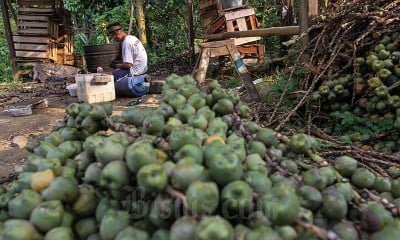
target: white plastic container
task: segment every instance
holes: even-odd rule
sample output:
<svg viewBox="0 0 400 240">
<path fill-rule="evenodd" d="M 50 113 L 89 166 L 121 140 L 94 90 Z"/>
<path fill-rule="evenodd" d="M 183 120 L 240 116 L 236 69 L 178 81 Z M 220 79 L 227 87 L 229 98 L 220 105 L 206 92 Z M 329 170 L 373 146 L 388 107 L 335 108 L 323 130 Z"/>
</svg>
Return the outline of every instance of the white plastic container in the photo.
<svg viewBox="0 0 400 240">
<path fill-rule="evenodd" d="M 77 84 L 75 83 L 73 84 L 67 85 L 66 87 L 69 92 L 69 95 L 73 97 L 77 97 Z"/>
<path fill-rule="evenodd" d="M 77 93 L 78 101 L 85 102 L 90 104 L 100 102 L 106 102 L 115 100 L 116 95 L 115 94 L 114 82 L 113 75 L 93 73 L 87 74 L 76 74 L 75 79 L 77 86 Z"/>
</svg>

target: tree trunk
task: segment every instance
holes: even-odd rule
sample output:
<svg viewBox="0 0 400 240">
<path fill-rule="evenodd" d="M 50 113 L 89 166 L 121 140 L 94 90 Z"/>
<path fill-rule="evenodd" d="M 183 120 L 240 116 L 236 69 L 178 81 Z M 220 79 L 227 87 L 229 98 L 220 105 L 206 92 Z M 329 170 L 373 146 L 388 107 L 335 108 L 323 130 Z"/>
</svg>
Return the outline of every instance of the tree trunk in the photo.
<svg viewBox="0 0 400 240">
<path fill-rule="evenodd" d="M 136 0 L 136 17 L 138 22 L 138 26 L 139 38 L 141 41 L 143 45 L 147 45 L 146 25 L 145 21 L 144 6 L 144 0 Z"/>
</svg>

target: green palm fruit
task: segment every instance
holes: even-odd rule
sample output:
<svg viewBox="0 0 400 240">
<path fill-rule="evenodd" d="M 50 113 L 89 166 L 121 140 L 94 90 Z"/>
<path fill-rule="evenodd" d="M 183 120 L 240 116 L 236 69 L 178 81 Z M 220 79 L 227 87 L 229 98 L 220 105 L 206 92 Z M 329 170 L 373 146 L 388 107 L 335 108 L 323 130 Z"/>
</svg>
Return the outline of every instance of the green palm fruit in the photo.
<svg viewBox="0 0 400 240">
<path fill-rule="evenodd" d="M 96 207 L 95 213 L 95 217 L 97 221 L 97 222 L 101 222 L 101 220 L 106 212 L 110 209 L 119 209 L 120 206 L 118 201 L 104 197 L 104 198 L 101 199 Z M 135 200 L 134 202 L 136 202 Z"/>
<path fill-rule="evenodd" d="M 154 114 L 162 115 L 164 119 L 164 120 L 168 120 L 170 116 L 171 118 L 175 113 L 174 109 L 169 105 L 163 102 L 162 101 L 154 112 Z"/>
<path fill-rule="evenodd" d="M 320 171 L 316 168 L 312 168 L 302 173 L 302 176 L 303 182 L 305 185 L 309 185 L 314 187 L 321 191 L 327 186 L 328 182 L 327 183 L 328 179 L 326 177 L 322 176 Z"/>
<path fill-rule="evenodd" d="M 203 146 L 203 153 L 205 164 L 206 166 L 210 166 L 211 162 L 214 160 L 214 156 L 218 154 L 224 155 L 232 151 L 229 145 L 225 144 L 220 141 L 214 140 L 216 141 L 213 141 L 207 145 Z"/>
<path fill-rule="evenodd" d="M 52 229 L 48 232 L 46 234 L 44 237 L 44 240 L 57 240 L 61 239 L 66 240 L 74 240 L 74 235 L 71 229 L 67 227 L 57 227 Z"/>
<path fill-rule="evenodd" d="M 327 96 L 329 94 L 330 90 L 330 88 L 326 85 L 321 85 L 318 90 L 319 94 L 322 96 Z"/>
<path fill-rule="evenodd" d="M 354 66 L 357 67 L 363 66 L 365 63 L 365 59 L 362 57 L 357 57 L 354 61 Z"/>
<path fill-rule="evenodd" d="M 72 205 L 72 209 L 75 214 L 79 217 L 87 217 L 91 216 L 95 214 L 96 208 L 98 201 L 94 191 L 86 187 L 79 188 L 80 194 L 76 200 Z"/>
<path fill-rule="evenodd" d="M 80 127 L 86 130 L 88 134 L 88 136 L 91 134 L 95 133 L 101 130 L 102 128 L 102 127 L 101 123 L 97 120 L 96 120 L 89 116 L 85 116 L 87 117 L 83 118 L 82 122 L 80 123 Z"/>
<path fill-rule="evenodd" d="M 80 110 L 79 109 L 79 103 L 73 103 L 69 104 L 66 108 L 66 110 L 65 108 L 67 114 L 74 117 L 78 116 Z"/>
<path fill-rule="evenodd" d="M 300 202 L 301 206 L 305 208 L 310 210 L 315 211 L 321 206 L 322 202 L 322 196 L 319 190 L 312 186 L 306 185 L 302 185 L 298 191 L 300 198 Z"/>
<path fill-rule="evenodd" d="M 209 173 L 212 179 L 219 185 L 224 186 L 232 181 L 237 180 L 241 178 L 243 174 L 243 165 L 241 161 L 235 152 L 230 152 L 224 155 L 220 154 L 216 154 L 208 165 L 209 169 Z"/>
<path fill-rule="evenodd" d="M 219 82 L 217 82 L 219 81 L 214 79 L 208 82 L 209 89 L 211 90 L 211 91 L 218 88 L 221 88 L 221 86 Z"/>
<path fill-rule="evenodd" d="M 365 168 L 357 168 L 351 177 L 351 180 L 352 184 L 359 188 L 369 188 L 373 186 L 375 181 L 375 175 L 367 169 Z"/>
<path fill-rule="evenodd" d="M 6 221 L 5 221 L 0 232 L 0 238 L 4 239 L 15 240 L 40 240 L 43 238 L 40 234 L 35 228 L 32 223 L 26 220 L 18 219 L 10 219 Z"/>
<path fill-rule="evenodd" d="M 396 108 L 400 108 L 400 96 L 396 95 L 391 95 L 393 96 L 390 96 L 388 100 L 388 104 L 393 108 L 398 109 Z"/>
<path fill-rule="evenodd" d="M 148 217 L 151 223 L 158 228 L 170 229 L 173 220 L 177 211 L 179 211 L 178 207 L 174 201 L 174 199 L 169 196 L 170 195 L 160 193 L 162 194 L 158 194 L 154 201 L 151 203 L 150 210 Z"/>
<path fill-rule="evenodd" d="M 52 132 L 48 135 L 45 138 L 44 136 L 44 141 L 49 143 L 55 146 L 57 146 L 63 142 L 64 140 L 59 132 L 54 131 Z"/>
<path fill-rule="evenodd" d="M 382 50 L 378 52 L 378 59 L 383 60 L 388 59 L 390 55 L 390 51 L 386 50 L 387 49 L 382 49 Z"/>
<path fill-rule="evenodd" d="M 263 142 L 255 140 L 250 140 L 246 145 L 246 150 L 248 155 L 253 154 L 258 154 L 262 157 L 266 154 L 267 150 L 267 149 Z"/>
<path fill-rule="evenodd" d="M 396 64 L 398 65 L 395 65 L 393 71 L 394 75 L 397 75 L 395 76 L 400 77 L 400 64 Z"/>
<path fill-rule="evenodd" d="M 339 182 L 334 185 L 334 186 L 338 192 L 342 194 L 345 199 L 348 203 L 352 201 L 354 197 L 354 194 L 352 186 L 349 183 Z"/>
<path fill-rule="evenodd" d="M 203 107 L 206 106 L 206 101 L 204 97 L 199 93 L 197 93 L 192 95 L 188 98 L 187 103 L 189 104 L 197 110 L 198 110 Z"/>
<path fill-rule="evenodd" d="M 110 162 L 115 161 L 121 161 L 123 160 L 125 155 L 126 149 L 121 143 L 109 140 L 110 139 L 103 139 L 105 140 L 101 143 L 99 145 L 95 150 L 94 153 L 97 160 L 99 162 L 105 165 Z"/>
<path fill-rule="evenodd" d="M 168 103 L 175 111 L 181 106 L 185 104 L 186 104 L 187 100 L 186 97 L 180 94 L 176 93 L 175 95 L 170 98 Z"/>
<path fill-rule="evenodd" d="M 100 186 L 100 178 L 102 170 L 102 164 L 97 162 L 95 162 L 89 164 L 85 171 L 83 179 L 82 178 L 83 182 L 94 185 L 95 186 Z"/>
<path fill-rule="evenodd" d="M 296 231 L 292 226 L 287 225 L 285 226 L 279 226 L 275 228 L 276 232 L 278 233 L 282 240 L 293 240 L 297 239 L 298 235 Z"/>
<path fill-rule="evenodd" d="M 56 176 L 58 176 L 61 174 L 62 166 L 61 162 L 59 159 L 55 158 L 47 159 L 47 158 L 39 162 L 38 167 L 38 171 L 43 171 L 49 169 L 51 169 Z"/>
<path fill-rule="evenodd" d="M 33 153 L 40 156 L 45 157 L 46 157 L 47 153 L 52 149 L 56 148 L 56 146 L 55 146 L 49 142 L 41 142 L 39 146 L 35 147 Z"/>
<path fill-rule="evenodd" d="M 373 188 L 380 193 L 385 192 L 390 192 L 391 190 L 391 180 L 389 178 L 380 176 L 377 176 L 375 179 L 374 183 Z"/>
<path fill-rule="evenodd" d="M 384 70 L 385 69 L 393 70 L 392 69 L 394 68 L 394 64 L 392 59 L 386 59 L 384 60 L 385 66 Z M 391 72 L 390 75 L 392 75 Z"/>
<path fill-rule="evenodd" d="M 14 198 L 8 202 L 8 212 L 10 216 L 14 218 L 25 219 L 29 219 L 31 212 L 41 203 L 41 199 L 40 195 L 36 192 L 32 190 L 28 189 L 24 189 L 21 193 Z"/>
<path fill-rule="evenodd" d="M 29 172 L 22 172 L 19 176 L 17 180 L 13 182 L 9 190 L 13 193 L 18 193 L 24 190 L 25 189 L 29 189 L 31 185 L 32 177 L 33 173 Z"/>
<path fill-rule="evenodd" d="M 261 128 L 255 135 L 255 140 L 263 142 L 266 146 L 266 147 L 277 146 L 279 143 L 279 141 L 276 135 L 278 134 L 273 130 L 269 128 Z"/>
<path fill-rule="evenodd" d="M 129 170 L 125 162 L 123 161 L 112 161 L 107 164 L 102 170 L 100 176 L 100 186 L 105 187 L 108 189 L 116 190 L 120 190 L 121 189 L 129 183 Z"/>
<path fill-rule="evenodd" d="M 207 128 L 208 122 L 205 116 L 201 114 L 195 114 L 188 117 L 188 123 L 191 127 L 200 129 L 205 130 Z"/>
<path fill-rule="evenodd" d="M 286 225 L 291 224 L 296 221 L 299 215 L 300 209 L 300 201 L 296 194 L 294 189 L 286 184 L 278 184 L 271 189 L 271 191 L 264 194 L 261 199 L 261 208 L 263 212 L 273 224 L 280 225 Z"/>
<path fill-rule="evenodd" d="M 160 192 L 166 188 L 168 182 L 168 178 L 167 174 L 162 165 L 154 163 L 152 163 L 143 167 L 138 171 L 137 176 L 137 180 L 138 186 L 142 188 L 145 192 L 149 193 L 156 192 Z"/>
<path fill-rule="evenodd" d="M 202 150 L 199 146 L 192 144 L 184 144 L 174 155 L 174 160 L 177 162 L 181 161 L 180 160 L 188 158 L 188 157 L 193 159 L 197 164 L 202 164 L 203 160 L 203 154 Z"/>
<path fill-rule="evenodd" d="M 271 222 L 265 214 L 260 210 L 255 210 L 255 211 L 250 214 L 250 215 L 246 220 L 246 227 L 247 225 L 250 229 L 254 229 L 257 228 L 261 226 L 271 226 L 272 224 Z"/>
<path fill-rule="evenodd" d="M 228 94 L 226 89 L 222 88 L 217 88 L 213 90 L 212 90 L 211 94 L 212 98 L 212 105 L 213 105 L 219 101 L 217 100 L 223 99 L 228 97 Z"/>
<path fill-rule="evenodd" d="M 38 230 L 42 232 L 46 232 L 55 227 L 60 226 L 60 225 L 62 221 L 64 212 L 64 208 L 62 202 L 59 200 L 53 200 L 49 201 L 46 201 L 41 203 L 34 209 L 33 210 L 30 216 L 30 221 Z"/>
<path fill-rule="evenodd" d="M 387 170 L 389 175 L 394 178 L 396 178 L 400 177 L 400 168 L 399 168 L 395 166 L 390 166 Z"/>
<path fill-rule="evenodd" d="M 178 87 L 180 88 L 177 89 L 177 93 L 183 95 L 186 99 L 190 97 L 190 96 L 194 94 L 199 93 L 199 89 L 195 86 L 197 85 L 189 84 L 185 84 Z"/>
<path fill-rule="evenodd" d="M 233 228 L 229 222 L 223 218 L 218 216 L 216 216 L 212 217 L 204 218 L 199 224 L 195 232 L 195 239 L 198 240 L 207 240 L 211 239 L 216 240 L 232 240 L 234 236 L 234 232 Z"/>
<path fill-rule="evenodd" d="M 334 168 L 330 166 L 324 166 L 326 167 L 321 167 L 317 170 L 321 173 L 319 174 L 326 179 L 327 185 L 329 185 L 333 184 L 336 180 L 336 174 Z"/>
<path fill-rule="evenodd" d="M 358 164 L 357 160 L 349 156 L 341 156 L 337 158 L 336 158 L 334 166 L 335 168 L 342 176 L 347 177 L 351 177 L 357 168 Z"/>
<path fill-rule="evenodd" d="M 75 220 L 75 218 L 73 214 L 68 210 L 66 209 L 64 209 L 64 212 L 62 220 L 60 225 L 61 227 L 65 227 L 72 228 L 73 224 Z"/>
<path fill-rule="evenodd" d="M 170 180 L 172 185 L 175 189 L 182 190 L 186 190 L 189 185 L 193 182 L 199 180 L 204 173 L 204 168 L 203 166 L 198 164 L 194 159 L 190 157 L 186 157 L 186 158 L 180 160 L 175 166 L 172 170 Z"/>
<path fill-rule="evenodd" d="M 167 139 L 170 145 L 174 151 L 178 151 L 180 148 L 186 144 L 193 144 L 199 146 L 200 146 L 202 140 L 198 135 L 195 129 L 187 125 L 184 125 L 180 128 L 173 128 L 171 132 Z"/>
<path fill-rule="evenodd" d="M 261 226 L 247 232 L 245 237 L 244 240 L 280 240 L 282 239 L 278 233 L 274 231 L 271 227 L 267 226 Z"/>
<path fill-rule="evenodd" d="M 292 135 L 290 139 L 290 147 L 293 152 L 298 153 L 305 153 L 309 150 L 313 148 L 315 144 L 315 139 L 312 137 L 306 134 L 302 133 L 299 133 Z"/>
<path fill-rule="evenodd" d="M 230 129 L 231 129 L 233 125 L 235 120 L 233 114 L 227 114 L 221 117 L 223 121 L 227 124 L 229 130 Z"/>
<path fill-rule="evenodd" d="M 52 200 L 59 200 L 63 202 L 64 203 L 69 203 L 74 202 L 77 198 L 79 194 L 79 188 L 78 183 L 71 178 L 61 177 L 57 177 L 51 181 L 48 187 L 41 192 L 41 196 L 43 200 L 47 201 Z"/>
<path fill-rule="evenodd" d="M 83 148 L 87 153 L 90 156 L 94 156 L 95 149 L 97 149 L 103 141 L 104 137 L 104 136 L 99 135 L 95 134 L 88 136 L 83 144 Z"/>
<path fill-rule="evenodd" d="M 322 200 L 323 198 L 321 212 L 324 216 L 330 220 L 339 220 L 344 219 L 348 211 L 348 206 L 346 200 L 343 195 L 334 188 L 328 188 L 322 192 Z"/>
<path fill-rule="evenodd" d="M 391 224 L 386 226 L 381 230 L 376 232 L 370 235 L 370 240 L 388 240 L 397 239 L 400 233 L 400 230 L 398 226 L 394 224 Z"/>
<path fill-rule="evenodd" d="M 50 149 L 47 153 L 46 158 L 56 158 L 60 160 L 62 164 L 63 165 L 64 165 L 66 160 L 69 158 L 68 153 L 67 153 L 63 151 L 58 148 L 52 148 L 54 149 Z"/>
<path fill-rule="evenodd" d="M 181 120 L 183 123 L 187 123 L 189 118 L 190 117 L 196 114 L 196 109 L 191 105 L 187 103 L 182 105 L 177 108 L 177 115 L 176 113 L 177 118 Z"/>
<path fill-rule="evenodd" d="M 247 171 L 245 175 L 244 180 L 250 185 L 254 192 L 255 192 L 262 195 L 271 190 L 272 184 L 271 180 L 267 177 L 267 175 L 262 173 L 258 171 Z"/>
<path fill-rule="evenodd" d="M 155 135 L 159 135 L 162 133 L 165 123 L 165 121 L 163 116 L 159 114 L 151 114 L 145 118 L 143 122 L 143 132 L 148 134 Z"/>
<path fill-rule="evenodd" d="M 373 54 L 369 54 L 367 57 L 365 62 L 367 66 L 368 65 L 370 68 L 372 65 L 373 61 L 378 60 L 378 59 L 377 55 Z"/>
<path fill-rule="evenodd" d="M 342 95 L 344 91 L 344 89 L 343 85 L 339 84 L 338 84 L 334 86 L 333 89 L 334 93 L 338 95 Z"/>
<path fill-rule="evenodd" d="M 221 199 L 223 203 L 223 207 L 226 206 L 226 209 L 234 213 L 248 213 L 253 210 L 253 191 L 249 184 L 245 182 L 240 180 L 236 180 L 226 185 L 223 189 L 221 193 Z"/>
<path fill-rule="evenodd" d="M 243 124 L 245 130 L 251 134 L 254 134 L 258 132 L 261 128 L 261 126 L 257 123 L 253 121 L 244 121 Z"/>
<path fill-rule="evenodd" d="M 384 206 L 379 203 L 371 203 L 368 207 L 362 210 L 361 213 L 360 219 L 362 228 L 369 232 L 375 232 L 381 230 L 386 226 L 392 223 L 393 222 L 393 218 L 390 212 L 386 210 Z"/>
<path fill-rule="evenodd" d="M 125 159 L 128 167 L 130 171 L 136 173 L 144 166 L 151 163 L 155 163 L 157 160 L 157 155 L 155 150 L 152 144 L 147 142 L 138 142 L 129 146 L 126 150 Z"/>
<path fill-rule="evenodd" d="M 170 87 L 174 89 L 178 89 L 179 87 L 185 83 L 185 80 L 181 77 L 175 74 L 171 74 L 171 75 L 167 77 L 165 83 Z"/>
<path fill-rule="evenodd" d="M 295 161 L 294 161 L 290 159 L 286 159 L 282 160 L 279 164 L 281 167 L 287 170 L 292 173 L 298 173 L 299 171 L 298 167 Z"/>
<path fill-rule="evenodd" d="M 128 226 L 130 222 L 129 217 L 129 213 L 125 211 L 110 209 L 105 214 L 101 221 L 100 226 L 99 225 L 101 239 L 106 240 L 111 240 L 113 239 Z"/>
<path fill-rule="evenodd" d="M 241 118 L 249 118 L 251 116 L 252 110 L 249 106 L 245 104 L 240 104 L 240 103 L 236 106 L 236 110 L 238 114 Z"/>
<path fill-rule="evenodd" d="M 212 110 L 215 112 L 217 116 L 222 116 L 233 112 L 234 108 L 234 104 L 228 99 L 227 98 L 224 98 L 220 99 L 213 105 Z"/>
<path fill-rule="evenodd" d="M 337 234 L 340 239 L 345 240 L 358 240 L 359 238 L 359 236 L 357 230 L 352 223 L 348 222 L 342 222 L 335 224 L 332 228 L 332 230 Z"/>
<path fill-rule="evenodd" d="M 187 202 L 189 210 L 195 215 L 208 214 L 212 214 L 216 209 L 218 205 L 219 201 L 219 191 L 217 185 L 213 182 L 194 182 L 189 185 L 185 195 Z"/>
<path fill-rule="evenodd" d="M 96 219 L 93 217 L 89 217 L 91 218 L 85 218 L 77 220 L 74 225 L 74 230 L 77 234 L 80 240 L 81 239 L 86 239 L 91 235 L 97 232 L 98 230 L 98 225 Z"/>
<path fill-rule="evenodd" d="M 149 115 L 153 113 L 154 109 L 148 108 L 142 108 L 138 106 L 133 106 L 131 107 L 130 107 L 126 110 L 122 112 L 121 116 L 124 122 L 126 123 L 135 125 L 137 127 L 141 127 L 145 118 Z"/>
<path fill-rule="evenodd" d="M 321 100 L 321 94 L 318 92 L 313 92 L 311 95 L 311 99 L 313 102 L 317 102 Z"/>
<path fill-rule="evenodd" d="M 378 53 L 383 50 L 385 49 L 385 45 L 382 43 L 380 43 L 376 45 L 374 49 L 375 52 Z"/>
<path fill-rule="evenodd" d="M 238 223 L 240 224 L 237 224 L 234 228 L 234 239 L 237 240 L 244 240 L 247 233 L 250 229 L 246 226 L 242 224 Z"/>
<path fill-rule="evenodd" d="M 163 132 L 164 130 L 164 134 L 169 135 L 172 131 L 172 130 L 176 128 L 179 128 L 184 125 L 183 124 L 182 121 L 177 118 L 173 117 L 170 117 L 165 124 L 164 127 Z"/>
<path fill-rule="evenodd" d="M 397 61 L 397 63 L 400 59 L 400 51 L 393 51 L 391 54 L 390 58 L 394 61 Z"/>
<path fill-rule="evenodd" d="M 383 199 L 385 199 L 391 203 L 394 203 L 394 199 L 391 193 L 392 192 L 383 192 L 378 195 Z"/>
<path fill-rule="evenodd" d="M 193 217 L 189 216 L 184 216 L 180 218 L 179 218 L 175 221 L 171 227 L 170 232 L 170 239 L 189 240 L 195 239 L 195 232 L 198 224 L 197 220 Z"/>
<path fill-rule="evenodd" d="M 216 117 L 209 121 L 209 122 L 207 127 L 205 131 L 206 131 L 208 135 L 218 135 L 225 139 L 228 130 L 228 126 L 226 122 L 225 123 L 221 117 Z"/>
<path fill-rule="evenodd" d="M 384 68 L 385 66 L 385 62 L 383 60 L 379 59 L 377 60 L 373 60 L 371 67 L 374 72 L 378 72 L 379 70 Z"/>
<path fill-rule="evenodd" d="M 165 229 L 159 229 L 152 234 L 152 238 L 150 239 L 155 240 L 169 240 L 170 238 L 170 231 Z"/>
<path fill-rule="evenodd" d="M 400 197 L 400 179 L 396 179 L 392 180 L 391 188 L 391 192 L 394 198 L 396 198 Z"/>
<path fill-rule="evenodd" d="M 204 106 L 202 107 L 201 108 L 197 110 L 197 114 L 201 114 L 201 115 L 205 116 L 205 117 L 209 123 L 215 116 L 215 112 L 213 112 L 209 106 Z"/>
<path fill-rule="evenodd" d="M 125 228 L 120 232 L 119 232 L 115 238 L 115 240 L 150 240 L 149 234 L 143 230 L 137 229 L 131 226 L 128 226 Z"/>
<path fill-rule="evenodd" d="M 385 45 L 389 44 L 392 40 L 390 36 L 386 35 L 385 34 L 379 42 L 381 44 Z"/>
</svg>

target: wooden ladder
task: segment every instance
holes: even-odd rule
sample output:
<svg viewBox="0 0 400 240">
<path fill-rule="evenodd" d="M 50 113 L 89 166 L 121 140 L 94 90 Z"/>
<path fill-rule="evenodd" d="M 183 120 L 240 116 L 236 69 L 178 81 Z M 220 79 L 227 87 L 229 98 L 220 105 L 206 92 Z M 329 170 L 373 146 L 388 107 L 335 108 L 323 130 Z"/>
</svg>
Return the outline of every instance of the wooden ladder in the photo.
<svg viewBox="0 0 400 240">
<path fill-rule="evenodd" d="M 247 68 L 240 56 L 240 54 L 236 47 L 234 39 L 230 39 L 228 40 L 214 41 L 201 43 L 199 44 L 200 48 L 200 53 L 196 63 L 192 74 L 193 76 L 199 84 L 204 83 L 209 63 L 210 58 L 228 55 L 235 68 L 243 82 L 246 89 L 252 101 L 259 101 L 260 97 L 258 92 L 247 69 Z"/>
</svg>

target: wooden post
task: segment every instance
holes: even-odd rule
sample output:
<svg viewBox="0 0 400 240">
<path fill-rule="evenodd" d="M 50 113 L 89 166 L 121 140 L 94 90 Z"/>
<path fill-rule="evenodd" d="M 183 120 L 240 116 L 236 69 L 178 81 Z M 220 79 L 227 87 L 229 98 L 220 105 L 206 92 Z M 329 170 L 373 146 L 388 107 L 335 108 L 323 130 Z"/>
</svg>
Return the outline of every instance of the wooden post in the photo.
<svg viewBox="0 0 400 240">
<path fill-rule="evenodd" d="M 187 3 L 188 19 L 187 17 L 188 23 L 188 37 L 189 43 L 188 48 L 190 64 L 192 64 L 194 60 L 195 56 L 194 45 L 194 33 L 193 14 L 193 0 L 188 0 Z"/>
<path fill-rule="evenodd" d="M 12 34 L 11 29 L 9 16 L 8 9 L 6 2 L 5 1 L 7 0 L 0 0 L 0 6 L 1 6 L 3 22 L 5 30 L 5 33 L 9 48 L 9 53 L 11 61 L 11 64 L 14 76 L 16 74 L 18 70 L 17 67 L 15 49 L 13 43 Z"/>
<path fill-rule="evenodd" d="M 251 30 L 244 31 L 226 32 L 214 34 L 202 35 L 199 37 L 203 39 L 214 40 L 220 40 L 232 38 L 254 37 L 255 36 L 259 37 L 264 36 L 269 36 L 290 35 L 294 35 L 299 34 L 299 26 L 289 26 L 285 27 L 279 27 L 263 28 Z"/>
<path fill-rule="evenodd" d="M 301 49 L 303 50 L 307 47 L 309 40 L 307 32 L 309 26 L 308 11 L 308 0 L 300 0 L 299 26 L 299 30 L 301 37 Z M 308 55 L 304 54 L 303 54 L 301 59 L 299 60 L 302 62 L 307 62 L 309 57 Z"/>
<path fill-rule="evenodd" d="M 318 0 L 308 0 L 308 12 L 309 10 L 308 14 L 309 22 L 312 23 L 313 23 L 315 19 L 318 15 L 319 14 L 318 7 Z"/>
</svg>

